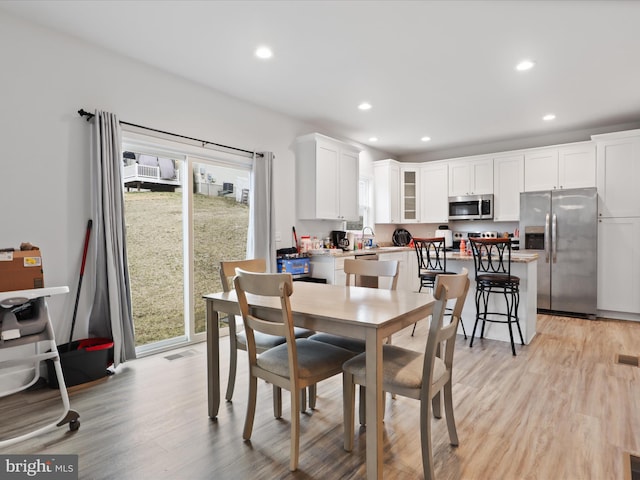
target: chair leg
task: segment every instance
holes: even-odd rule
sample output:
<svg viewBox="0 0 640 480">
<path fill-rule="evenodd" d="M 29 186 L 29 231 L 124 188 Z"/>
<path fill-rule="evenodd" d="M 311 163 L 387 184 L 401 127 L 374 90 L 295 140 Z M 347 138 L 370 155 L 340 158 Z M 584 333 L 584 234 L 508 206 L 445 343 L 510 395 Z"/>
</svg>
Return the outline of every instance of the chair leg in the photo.
<svg viewBox="0 0 640 480">
<path fill-rule="evenodd" d="M 452 388 L 451 379 L 444 385 L 443 393 L 444 399 L 444 406 L 446 418 L 447 425 L 449 433 L 450 440 L 450 444 L 455 446 L 459 445 L 457 433 L 453 408 L 452 395 Z"/>
<path fill-rule="evenodd" d="M 355 387 L 353 375 L 343 371 L 343 412 L 344 434 L 344 449 L 349 452 L 353 450 L 354 438 L 354 421 L 355 399 Z"/>
<path fill-rule="evenodd" d="M 416 324 L 415 322 L 412 330 L 411 336 L 414 336 L 415 330 L 417 325 L 417 321 Z"/>
<path fill-rule="evenodd" d="M 441 409 L 442 401 L 442 396 L 441 392 L 438 392 L 431 400 L 432 405 L 432 409 L 434 418 L 436 418 L 440 419 L 442 416 L 442 407 Z"/>
<path fill-rule="evenodd" d="M 308 390 L 309 408 L 313 410 L 314 410 L 316 405 L 317 386 L 316 384 L 308 386 Z"/>
<path fill-rule="evenodd" d="M 249 382 L 249 395 L 243 435 L 243 440 L 249 440 L 251 436 L 253 425 L 255 413 L 256 406 L 257 386 L 257 377 L 251 375 Z"/>
<path fill-rule="evenodd" d="M 420 411 L 420 423 L 421 445 L 424 480 L 434 480 L 435 478 L 433 466 L 433 462 L 431 438 L 431 401 L 427 400 L 421 402 Z"/>
<path fill-rule="evenodd" d="M 524 341 L 521 329 L 519 322 L 518 310 L 519 306 L 519 290 L 516 290 L 513 295 L 514 295 L 515 301 L 515 312 L 514 316 L 516 320 L 516 323 L 521 341 L 521 345 L 525 345 L 525 341 Z"/>
<path fill-rule="evenodd" d="M 237 368 L 237 353 L 235 317 L 231 315 L 229 317 L 229 328 L 230 350 L 230 361 L 228 382 L 225 399 L 230 402 L 234 392 Z"/>
<path fill-rule="evenodd" d="M 512 351 L 513 356 L 516 356 L 515 344 L 514 341 L 512 327 L 512 317 L 513 301 L 511 302 L 509 301 L 509 297 L 506 287 L 504 290 L 504 295 L 506 303 L 507 309 L 507 320 L 510 339 Z"/>
<path fill-rule="evenodd" d="M 296 471 L 298 466 L 299 452 L 300 420 L 300 406 L 299 402 L 302 392 L 306 389 L 299 389 L 291 388 L 291 448 L 290 457 L 290 471 Z"/>
<path fill-rule="evenodd" d="M 274 417 L 277 419 L 281 418 L 282 414 L 282 391 L 280 387 L 273 385 L 273 403 Z"/>
<path fill-rule="evenodd" d="M 477 327 L 480 317 L 480 304 L 481 290 L 477 289 L 475 297 L 476 311 L 476 317 L 469 345 L 469 347 L 472 347 Z"/>
<path fill-rule="evenodd" d="M 307 407 L 307 393 L 305 388 L 300 389 L 300 412 L 301 414 L 305 412 Z"/>
<path fill-rule="evenodd" d="M 366 387 L 361 385 L 359 387 L 359 421 L 361 426 L 366 425 Z"/>
<path fill-rule="evenodd" d="M 466 341 L 468 337 L 467 336 L 464 324 L 462 321 L 462 317 L 460 317 L 459 322 L 462 327 L 464 338 Z"/>
</svg>

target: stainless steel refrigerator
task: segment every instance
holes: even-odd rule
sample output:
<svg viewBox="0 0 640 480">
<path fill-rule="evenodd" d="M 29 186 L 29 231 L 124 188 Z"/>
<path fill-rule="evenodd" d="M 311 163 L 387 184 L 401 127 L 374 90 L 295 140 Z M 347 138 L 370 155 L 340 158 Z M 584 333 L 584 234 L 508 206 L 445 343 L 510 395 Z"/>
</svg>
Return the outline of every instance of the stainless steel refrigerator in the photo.
<svg viewBox="0 0 640 480">
<path fill-rule="evenodd" d="M 524 250 L 539 253 L 537 277 L 538 288 L 537 309 L 595 318 L 597 295 L 597 188 L 587 188 L 520 193 L 520 235 L 524 237 Z"/>
</svg>

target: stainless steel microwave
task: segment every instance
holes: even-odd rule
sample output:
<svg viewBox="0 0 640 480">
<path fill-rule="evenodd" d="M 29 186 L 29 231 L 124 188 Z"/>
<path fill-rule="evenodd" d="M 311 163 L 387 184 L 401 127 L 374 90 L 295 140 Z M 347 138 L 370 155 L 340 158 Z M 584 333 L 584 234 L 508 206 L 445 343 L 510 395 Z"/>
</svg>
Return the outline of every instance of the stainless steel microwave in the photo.
<svg viewBox="0 0 640 480">
<path fill-rule="evenodd" d="M 486 195 L 477 195 L 467 196 L 449 197 L 449 220 L 464 220 L 493 219 L 493 194 Z"/>
</svg>

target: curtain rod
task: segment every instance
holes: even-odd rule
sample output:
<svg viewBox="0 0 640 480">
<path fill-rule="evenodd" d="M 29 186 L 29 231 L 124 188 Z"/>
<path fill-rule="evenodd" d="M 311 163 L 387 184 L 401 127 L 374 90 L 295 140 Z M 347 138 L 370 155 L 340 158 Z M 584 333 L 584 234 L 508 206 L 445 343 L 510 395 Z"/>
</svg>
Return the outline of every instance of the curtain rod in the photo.
<svg viewBox="0 0 640 480">
<path fill-rule="evenodd" d="M 204 140 L 186 136 L 153 128 L 131 123 L 122 121 L 119 121 L 120 124 L 138 128 L 180 138 L 202 143 L 203 148 L 207 145 L 211 145 L 223 148 L 237 151 L 253 155 L 255 154 L 258 157 L 263 157 L 263 154 L 251 151 Z M 77 113 L 82 117 L 86 117 L 87 122 L 96 115 L 95 114 L 88 112 L 81 108 Z"/>
</svg>

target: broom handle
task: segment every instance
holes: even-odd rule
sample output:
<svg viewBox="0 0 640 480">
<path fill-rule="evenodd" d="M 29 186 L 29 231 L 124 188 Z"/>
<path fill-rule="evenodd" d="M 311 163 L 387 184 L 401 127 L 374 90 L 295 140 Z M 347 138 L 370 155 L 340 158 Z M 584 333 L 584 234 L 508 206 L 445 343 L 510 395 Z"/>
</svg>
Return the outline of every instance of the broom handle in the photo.
<svg viewBox="0 0 640 480">
<path fill-rule="evenodd" d="M 67 346 L 67 351 L 70 350 L 76 319 L 80 295 L 85 266 L 87 253 L 88 249 L 90 236 L 92 228 L 92 219 L 89 219 L 88 221 L 84 245 L 83 254 L 80 273 L 74 309 L 70 334 L 69 339 Z"/>
</svg>

